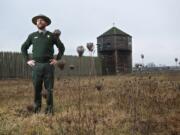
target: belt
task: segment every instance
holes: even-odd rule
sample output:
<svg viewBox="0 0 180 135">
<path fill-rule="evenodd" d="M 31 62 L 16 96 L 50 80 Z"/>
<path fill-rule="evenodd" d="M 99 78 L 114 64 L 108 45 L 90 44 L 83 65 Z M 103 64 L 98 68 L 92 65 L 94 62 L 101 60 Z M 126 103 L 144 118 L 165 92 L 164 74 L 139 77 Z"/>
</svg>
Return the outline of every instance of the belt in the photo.
<svg viewBox="0 0 180 135">
<path fill-rule="evenodd" d="M 35 57 L 32 59 L 39 63 L 49 63 L 51 61 L 49 60 L 53 58 L 48 57 Z"/>
</svg>

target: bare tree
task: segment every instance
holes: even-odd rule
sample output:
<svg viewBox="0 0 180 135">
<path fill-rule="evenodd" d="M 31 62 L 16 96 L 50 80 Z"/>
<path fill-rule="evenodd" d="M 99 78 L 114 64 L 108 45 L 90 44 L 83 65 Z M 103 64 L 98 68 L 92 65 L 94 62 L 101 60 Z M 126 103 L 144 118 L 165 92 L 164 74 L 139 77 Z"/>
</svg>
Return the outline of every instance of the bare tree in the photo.
<svg viewBox="0 0 180 135">
<path fill-rule="evenodd" d="M 177 67 L 178 58 L 175 58 L 176 66 Z"/>
<path fill-rule="evenodd" d="M 143 66 L 144 64 L 144 60 L 143 62 L 144 58 L 144 54 L 141 54 L 142 64 Z"/>
</svg>

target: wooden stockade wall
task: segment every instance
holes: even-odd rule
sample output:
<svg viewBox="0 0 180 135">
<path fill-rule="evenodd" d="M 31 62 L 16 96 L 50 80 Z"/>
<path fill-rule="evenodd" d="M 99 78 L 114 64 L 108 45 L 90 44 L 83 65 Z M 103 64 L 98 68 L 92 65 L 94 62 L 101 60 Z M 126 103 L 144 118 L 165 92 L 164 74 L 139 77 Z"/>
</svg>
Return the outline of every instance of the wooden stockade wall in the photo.
<svg viewBox="0 0 180 135">
<path fill-rule="evenodd" d="M 13 52 L 0 52 L 0 79 L 6 79 L 17 78 L 21 78 L 30 79 L 32 74 L 32 70 L 31 67 L 26 64 L 23 58 L 21 53 Z M 55 69 L 55 75 L 56 77 L 65 76 L 74 76 L 78 75 L 79 71 L 79 58 L 76 56 L 63 56 L 62 60 L 66 60 L 64 61 L 66 62 L 64 70 L 60 70 L 56 65 Z M 84 56 L 81 60 L 81 68 L 80 66 L 81 71 L 81 75 L 88 75 L 89 73 L 90 62 L 90 57 Z M 98 57 L 93 57 L 94 65 L 92 70 L 93 72 L 93 74 L 101 75 L 102 74 L 101 69 L 101 63 Z M 70 70 L 69 66 L 74 64 L 75 68 L 74 70 Z"/>
</svg>

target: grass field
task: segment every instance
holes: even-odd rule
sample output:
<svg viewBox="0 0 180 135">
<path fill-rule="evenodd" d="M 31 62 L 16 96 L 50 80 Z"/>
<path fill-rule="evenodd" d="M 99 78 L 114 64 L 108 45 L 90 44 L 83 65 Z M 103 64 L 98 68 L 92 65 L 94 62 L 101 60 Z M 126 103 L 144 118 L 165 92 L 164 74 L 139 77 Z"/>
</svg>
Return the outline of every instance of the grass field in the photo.
<svg viewBox="0 0 180 135">
<path fill-rule="evenodd" d="M 94 78 L 90 81 L 88 77 L 82 77 L 80 81 L 80 88 L 79 85 L 79 79 L 75 77 L 69 78 L 61 78 L 55 81 L 54 95 L 55 113 L 53 116 L 44 114 L 45 103 L 45 99 L 43 99 L 43 106 L 42 110 L 38 115 L 27 111 L 27 106 L 33 104 L 33 88 L 31 80 L 0 80 L 0 135 L 180 135 L 180 75 L 163 74 L 161 75 L 130 75 L 98 77 Z M 95 87 L 103 87 L 99 90 Z"/>
</svg>

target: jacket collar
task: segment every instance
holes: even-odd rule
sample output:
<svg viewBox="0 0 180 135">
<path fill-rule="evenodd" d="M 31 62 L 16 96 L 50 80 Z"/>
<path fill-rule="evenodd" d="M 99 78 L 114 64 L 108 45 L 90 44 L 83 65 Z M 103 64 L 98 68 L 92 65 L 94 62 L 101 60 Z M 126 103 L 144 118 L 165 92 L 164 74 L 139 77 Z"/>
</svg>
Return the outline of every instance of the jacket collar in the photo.
<svg viewBox="0 0 180 135">
<path fill-rule="evenodd" d="M 47 30 L 45 29 L 42 30 L 38 29 L 38 33 L 41 33 L 46 34 Z"/>
</svg>

